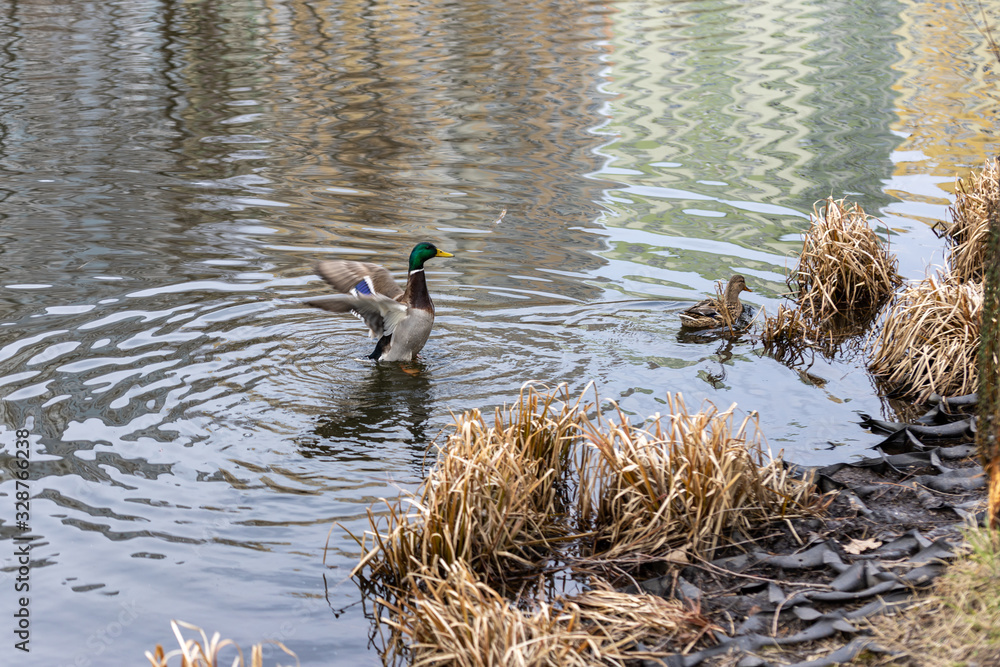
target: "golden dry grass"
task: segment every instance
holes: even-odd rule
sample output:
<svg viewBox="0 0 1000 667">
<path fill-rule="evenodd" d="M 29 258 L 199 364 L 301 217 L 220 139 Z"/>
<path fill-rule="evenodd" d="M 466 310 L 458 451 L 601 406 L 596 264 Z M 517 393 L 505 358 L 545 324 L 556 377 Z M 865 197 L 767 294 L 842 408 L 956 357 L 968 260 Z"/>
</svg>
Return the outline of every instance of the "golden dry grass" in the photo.
<svg viewBox="0 0 1000 667">
<path fill-rule="evenodd" d="M 986 257 L 986 243 L 988 235 L 990 210 L 1000 208 L 1000 164 L 996 158 L 986 162 L 983 169 L 957 181 L 955 204 L 948 210 L 953 223 L 949 224 L 940 223 L 935 227 L 946 235 L 950 243 L 947 259 L 952 274 L 957 281 L 982 281 Z"/>
<path fill-rule="evenodd" d="M 382 519 L 369 510 L 371 530 L 358 540 L 366 553 L 352 574 L 385 585 L 397 593 L 410 591 L 412 572 L 439 572 L 446 566 L 462 562 L 486 581 L 497 582 L 535 571 L 568 543 L 584 550 L 580 558 L 603 560 L 631 555 L 642 560 L 675 559 L 679 553 L 709 555 L 719 544 L 723 534 L 739 528 L 749 534 L 767 522 L 818 510 L 822 501 L 810 484 L 788 476 L 780 460 L 771 458 L 756 430 L 755 417 L 746 417 L 738 427 L 733 426 L 735 405 L 721 414 L 710 404 L 701 411 L 690 413 L 680 395 L 668 395 L 670 415 L 654 421 L 651 430 L 636 429 L 619 410 L 618 421 L 589 421 L 581 397 L 571 401 L 565 390 L 544 394 L 527 385 L 517 405 L 496 411 L 492 427 L 476 409 L 458 416 L 438 459 L 417 493 L 386 502 L 387 512 Z"/>
<path fill-rule="evenodd" d="M 777 313 L 774 317 L 765 314 L 760 336 L 762 346 L 767 353 L 780 361 L 790 361 L 798 357 L 807 348 L 814 348 L 831 355 L 836 351 L 839 338 L 832 330 L 817 325 L 799 309 L 779 305 Z"/>
<path fill-rule="evenodd" d="M 943 665 L 1000 665 L 1000 598 L 995 594 L 1000 586 L 1000 537 L 996 532 L 977 528 L 967 534 L 970 546 L 969 555 L 953 564 L 935 583 L 930 593 L 914 606 L 895 616 L 873 618 L 871 628 L 880 644 L 903 655 L 905 659 L 895 659 L 892 664 L 920 667 L 937 667 Z"/>
<path fill-rule="evenodd" d="M 814 206 L 810 228 L 805 234 L 798 268 L 791 278 L 798 281 L 799 289 L 799 305 L 812 319 L 821 320 L 838 315 L 854 319 L 871 316 L 901 282 L 897 269 L 898 262 L 888 251 L 869 223 L 870 218 L 857 203 L 848 207 L 843 200 L 835 200 L 831 197 L 824 201 L 821 207 Z"/>
<path fill-rule="evenodd" d="M 638 657 L 632 645 L 638 642 L 651 646 L 667 641 L 682 645 L 691 645 L 713 628 L 705 617 L 698 610 L 685 608 L 681 602 L 646 593 L 626 593 L 614 590 L 608 583 L 593 578 L 590 590 L 561 599 L 563 607 L 577 613 L 591 634 L 602 634 L 606 637 L 602 652 L 606 656 L 613 652 L 617 659 Z"/>
<path fill-rule="evenodd" d="M 734 529 L 751 535 L 770 522 L 819 510 L 821 501 L 812 484 L 790 477 L 780 460 L 771 457 L 757 431 L 755 416 L 747 416 L 734 428 L 734 406 L 721 413 L 712 405 L 692 414 L 685 405 L 681 395 L 668 395 L 669 415 L 655 420 L 648 429 L 635 428 L 620 411 L 617 422 L 609 420 L 605 429 L 590 424 L 586 434 L 597 455 L 581 472 L 578 511 L 583 526 L 590 527 L 595 534 L 589 541 L 591 556 L 606 560 L 636 559 L 640 562 L 658 559 L 681 561 L 693 554 L 708 557 Z"/>
<path fill-rule="evenodd" d="M 568 535 L 563 479 L 574 439 L 580 438 L 581 409 L 562 392 L 541 393 L 533 386 L 524 387 L 518 404 L 495 411 L 493 426 L 476 409 L 455 417 L 453 431 L 447 438 L 432 470 L 416 494 L 387 501 L 386 529 L 382 530 L 382 522 L 369 510 L 371 528 L 359 542 L 367 552 L 353 574 L 368 566 L 372 577 L 391 587 L 404 588 L 411 571 L 435 570 L 460 561 L 490 579 L 499 579 L 547 558 L 552 542 Z"/>
<path fill-rule="evenodd" d="M 179 667 L 221 667 L 226 664 L 235 667 L 264 667 L 264 644 L 257 644 L 252 647 L 249 661 L 245 661 L 242 650 L 231 639 L 222 640 L 219 633 L 215 633 L 210 640 L 202 628 L 180 621 L 171 620 L 171 627 L 179 645 L 178 649 L 168 652 L 159 643 L 153 652 L 148 651 L 144 654 L 153 667 L 169 667 L 170 659 L 179 658 Z M 220 653 L 227 647 L 234 647 L 238 655 L 231 662 L 221 663 Z M 180 627 L 199 632 L 201 640 L 184 638 Z M 298 661 L 294 653 L 279 642 L 268 642 L 273 644 Z"/>
<path fill-rule="evenodd" d="M 803 238 L 803 247 L 798 267 L 789 277 L 789 283 L 798 281 L 798 309 L 781 305 L 774 317 L 765 313 L 761 329 L 761 341 L 766 353 L 784 363 L 803 363 L 805 350 L 816 349 L 830 357 L 837 352 L 842 342 L 863 333 L 879 308 L 901 283 L 896 260 L 873 230 L 868 216 L 858 204 L 849 207 L 844 201 L 828 199 L 814 205 L 809 228 Z"/>
<path fill-rule="evenodd" d="M 889 386 L 922 402 L 931 394 L 950 395 L 973 393 L 977 386 L 976 358 L 980 337 L 980 322 L 983 300 L 982 285 L 975 283 L 956 283 L 947 275 L 937 275 L 910 285 L 895 299 L 882 327 L 869 342 L 871 353 L 869 369 Z"/>
<path fill-rule="evenodd" d="M 671 639 L 684 644 L 696 641 L 709 626 L 699 612 L 684 609 L 679 603 L 648 594 L 628 595 L 611 590 L 606 584 L 597 582 L 594 589 L 574 596 L 558 597 L 551 601 L 536 601 L 524 609 L 519 608 L 480 580 L 462 562 L 445 567 L 443 575 L 419 574 L 421 585 L 413 587 L 413 595 L 401 601 L 388 623 L 398 631 L 393 645 L 394 657 L 406 652 L 413 667 L 435 667 L 441 665 L 461 667 L 577 667 L 600 665 L 622 665 L 627 660 L 662 655 L 666 652 L 635 650 L 635 642 L 651 643 Z"/>
<path fill-rule="evenodd" d="M 610 558 L 621 572 L 653 560 L 677 560 L 677 554 L 706 556 L 735 530 L 753 533 L 772 521 L 818 510 L 823 501 L 810 484 L 791 479 L 780 463 L 766 456 L 760 439 L 748 433 L 753 417 L 733 428 L 733 407 L 721 414 L 713 407 L 691 414 L 679 396 L 669 396 L 671 414 L 648 432 L 633 427 L 619 410 L 616 422 L 588 416 L 594 405 L 570 397 L 564 387 L 547 393 L 529 384 L 515 405 L 495 412 L 492 426 L 475 409 L 457 417 L 426 480 L 417 492 L 386 503 L 389 512 L 383 518 L 369 512 L 371 529 L 359 541 L 365 553 L 352 575 L 377 595 L 378 621 L 392 628 L 382 655 L 387 662 L 405 655 L 414 665 L 572 665 L 619 664 L 637 656 L 635 642 L 674 636 L 687 644 L 699 637 L 706 624 L 699 614 L 653 596 L 622 595 L 596 580 L 587 594 L 543 600 L 524 598 L 527 587 L 542 592 L 545 569 L 555 563 L 583 572 L 606 569 Z"/>
</svg>

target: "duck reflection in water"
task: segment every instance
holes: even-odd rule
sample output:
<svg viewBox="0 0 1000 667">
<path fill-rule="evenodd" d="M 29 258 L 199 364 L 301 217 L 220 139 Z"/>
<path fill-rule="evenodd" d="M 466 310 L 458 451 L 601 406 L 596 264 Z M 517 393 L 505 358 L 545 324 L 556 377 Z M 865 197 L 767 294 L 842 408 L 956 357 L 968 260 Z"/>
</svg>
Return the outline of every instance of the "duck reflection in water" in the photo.
<svg viewBox="0 0 1000 667">
<path fill-rule="evenodd" d="M 715 351 L 714 355 L 719 367 L 718 372 L 712 372 L 706 369 L 698 371 L 698 377 L 704 380 L 715 389 L 720 389 L 726 387 L 727 367 L 733 358 L 733 352 L 734 342 L 740 339 L 739 333 L 734 337 L 729 334 L 728 329 L 724 331 L 716 330 L 712 332 L 703 331 L 699 332 L 690 332 L 682 330 L 677 337 L 678 342 L 683 343 L 700 345 L 713 340 L 719 340 L 720 344 Z"/>
<path fill-rule="evenodd" d="M 724 388 L 727 375 L 726 365 L 731 361 L 732 357 L 733 341 L 729 338 L 723 342 L 716 351 L 716 355 L 719 363 L 719 372 L 715 373 L 704 371 L 704 374 L 699 373 L 699 376 L 711 385 L 715 389 L 720 389 Z"/>
<path fill-rule="evenodd" d="M 300 448 L 305 457 L 329 457 L 340 460 L 377 460 L 381 458 L 376 450 L 383 444 L 399 449 L 397 442 L 409 446 L 421 461 L 430 440 L 427 424 L 432 411 L 431 376 L 426 366 L 418 362 L 401 364 L 380 364 L 372 368 L 371 373 L 364 382 L 344 388 L 351 394 L 336 396 L 328 414 L 320 417 L 314 432 L 318 440 L 311 443 L 303 443 Z"/>
</svg>

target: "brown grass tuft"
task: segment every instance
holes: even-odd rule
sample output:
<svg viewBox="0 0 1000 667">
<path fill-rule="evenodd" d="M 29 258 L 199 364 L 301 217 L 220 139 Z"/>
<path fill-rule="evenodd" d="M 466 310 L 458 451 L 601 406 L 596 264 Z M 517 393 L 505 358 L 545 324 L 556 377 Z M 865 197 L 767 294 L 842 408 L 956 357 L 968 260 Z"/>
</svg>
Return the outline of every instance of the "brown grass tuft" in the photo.
<svg viewBox="0 0 1000 667">
<path fill-rule="evenodd" d="M 997 159 L 987 161 L 982 171 L 972 173 L 968 179 L 958 179 L 955 204 L 948 209 L 953 222 L 949 225 L 940 223 L 934 227 L 949 239 L 950 245 L 947 259 L 952 274 L 958 282 L 982 281 L 986 257 L 986 245 L 989 229 L 989 211 L 1000 207 L 1000 164 Z"/>
<path fill-rule="evenodd" d="M 639 656 L 632 645 L 639 642 L 648 646 L 668 640 L 683 644 L 692 644 L 702 637 L 704 633 L 713 628 L 697 609 L 687 609 L 679 600 L 668 600 L 660 596 L 647 593 L 626 593 L 614 590 L 608 583 L 592 578 L 590 590 L 563 599 L 564 607 L 571 610 L 579 610 L 579 615 L 591 633 L 603 633 L 614 646 L 614 652 L 605 644 L 603 652 L 605 656 L 614 655 L 615 659 L 635 658 Z M 633 649 L 628 653 L 622 653 L 622 649 Z"/>
<path fill-rule="evenodd" d="M 815 348 L 831 356 L 836 351 L 838 338 L 832 330 L 818 326 L 803 314 L 802 310 L 779 305 L 776 316 L 772 317 L 765 314 L 761 332 L 761 342 L 765 352 L 780 361 L 792 361 L 798 359 L 807 348 Z"/>
<path fill-rule="evenodd" d="M 668 395 L 669 416 L 655 419 L 649 431 L 633 427 L 624 413 L 618 412 L 618 424 L 610 421 L 603 430 L 590 424 L 586 434 L 598 456 L 580 475 L 579 514 L 584 526 L 593 526 L 592 555 L 603 559 L 635 558 L 644 561 L 657 559 L 682 561 L 690 554 L 709 556 L 734 529 L 753 534 L 764 523 L 817 510 L 820 502 L 811 484 L 790 477 L 780 461 L 769 457 L 756 430 L 756 417 L 748 416 L 734 429 L 733 421 L 735 405 L 720 414 L 714 406 L 696 413 L 689 412 L 680 395 Z"/>
<path fill-rule="evenodd" d="M 263 667 L 263 644 L 257 644 L 252 647 L 249 662 L 245 662 L 242 650 L 231 639 L 222 640 L 217 632 L 209 639 L 203 630 L 197 626 L 180 621 L 171 620 L 171 627 L 180 648 L 167 652 L 158 644 L 154 652 L 146 651 L 145 655 L 153 667 L 169 667 L 169 661 L 175 657 L 180 657 L 180 667 L 219 667 L 224 664 L 234 667 Z M 229 646 L 234 647 L 238 655 L 232 662 L 220 663 L 220 651 Z M 201 641 L 194 639 L 184 639 L 179 626 L 200 633 Z M 276 641 L 270 642 L 295 659 L 298 665 L 298 660 L 294 653 L 281 643 Z"/>
<path fill-rule="evenodd" d="M 546 590 L 542 573 L 555 564 L 582 572 L 602 570 L 611 558 L 620 573 L 650 561 L 682 561 L 689 556 L 707 556 L 737 530 L 751 535 L 770 522 L 819 510 L 823 501 L 810 483 L 792 479 L 780 462 L 766 455 L 752 416 L 733 428 L 733 408 L 719 414 L 714 407 L 690 414 L 679 395 L 669 397 L 670 414 L 647 431 L 632 427 L 619 409 L 614 422 L 586 416 L 593 405 L 570 399 L 565 386 L 547 394 L 528 384 L 516 405 L 496 411 L 493 426 L 476 410 L 459 415 L 420 491 L 388 503 L 388 516 L 380 520 L 368 512 L 372 530 L 359 540 L 366 553 L 352 575 L 377 595 L 376 607 L 389 612 L 388 617 L 374 616 L 392 629 L 382 652 L 386 662 L 405 656 L 415 665 L 576 665 L 615 664 L 657 653 L 636 648 L 667 637 L 689 645 L 701 637 L 708 625 L 700 614 L 654 596 L 622 594 L 595 580 L 589 592 L 542 601 L 526 598 L 525 590 L 538 580 L 537 595 Z"/>
<path fill-rule="evenodd" d="M 463 564 L 457 563 L 444 568 L 443 575 L 419 574 L 420 585 L 413 587 L 414 595 L 402 601 L 388 623 L 395 628 L 398 641 L 392 644 L 396 655 L 406 651 L 414 667 L 449 665 L 460 667 L 493 667 L 522 666 L 581 667 L 599 664 L 622 664 L 625 660 L 666 655 L 662 652 L 636 650 L 635 642 L 675 639 L 685 643 L 696 641 L 709 625 L 697 611 L 686 610 L 678 603 L 650 595 L 627 595 L 613 591 L 605 584 L 597 582 L 594 590 L 577 595 L 536 602 L 526 610 L 517 607 L 479 579 Z"/>
<path fill-rule="evenodd" d="M 897 270 L 898 262 L 883 245 L 869 223 L 870 218 L 857 203 L 848 208 L 843 200 L 835 201 L 831 197 L 824 202 L 821 208 L 814 207 L 810 228 L 804 236 L 803 247 L 798 268 L 792 278 L 799 283 L 799 303 L 812 319 L 822 320 L 839 314 L 854 319 L 859 315 L 865 317 L 872 315 L 901 282 Z"/>
<path fill-rule="evenodd" d="M 445 566 L 461 562 L 488 579 L 503 579 L 509 574 L 535 565 L 547 558 L 552 541 L 564 538 L 570 531 L 565 520 L 564 477 L 574 440 L 581 436 L 579 403 L 570 402 L 565 392 L 542 394 L 533 386 L 524 387 L 518 404 L 495 411 L 494 425 L 490 426 L 477 409 L 455 417 L 453 433 L 447 437 L 437 461 L 418 493 L 386 502 L 388 527 L 380 531 L 380 521 L 368 510 L 372 529 L 359 542 L 365 549 L 368 537 L 375 543 L 352 573 L 357 575 L 367 564 L 372 577 L 391 587 L 404 588 L 412 571 L 440 571 Z"/>
<path fill-rule="evenodd" d="M 689 555 L 710 555 L 727 533 L 740 529 L 750 535 L 764 523 L 819 510 L 822 503 L 811 484 L 790 477 L 779 459 L 771 458 L 756 431 L 756 417 L 747 417 L 734 429 L 733 407 L 720 414 L 713 405 L 700 412 L 689 413 L 680 395 L 668 395 L 670 415 L 654 420 L 651 431 L 635 428 L 619 410 L 617 422 L 589 421 L 581 397 L 572 402 L 565 391 L 544 395 L 529 385 L 515 406 L 496 411 L 493 427 L 475 410 L 459 416 L 438 460 L 417 493 L 386 502 L 387 516 L 380 520 L 369 510 L 371 529 L 359 541 L 366 553 L 351 575 L 388 587 L 389 596 L 410 593 L 413 572 L 440 574 L 448 567 L 461 562 L 486 581 L 499 583 L 539 571 L 566 544 L 583 550 L 574 561 L 581 564 L 629 556 L 639 561 L 684 559 Z"/>
<path fill-rule="evenodd" d="M 921 402 L 932 393 L 948 395 L 973 393 L 977 387 L 976 358 L 980 338 L 979 325 L 983 301 L 982 284 L 953 282 L 949 276 L 938 275 L 910 285 L 895 300 L 882 328 L 869 343 L 872 354 L 869 369 L 889 385 Z"/>
</svg>

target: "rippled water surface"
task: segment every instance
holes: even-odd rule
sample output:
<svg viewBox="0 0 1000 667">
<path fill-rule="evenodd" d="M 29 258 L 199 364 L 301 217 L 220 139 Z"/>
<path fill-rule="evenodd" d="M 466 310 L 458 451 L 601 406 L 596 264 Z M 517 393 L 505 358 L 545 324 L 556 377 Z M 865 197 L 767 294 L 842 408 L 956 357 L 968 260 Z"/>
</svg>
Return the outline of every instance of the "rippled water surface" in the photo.
<svg viewBox="0 0 1000 667">
<path fill-rule="evenodd" d="M 306 665 L 379 665 L 350 573 L 359 549 L 335 523 L 360 534 L 369 504 L 420 482 L 426 448 L 457 411 L 502 405 L 530 378 L 582 390 L 589 381 L 639 419 L 664 409 L 666 392 L 758 413 L 768 442 L 797 462 L 819 463 L 859 456 L 878 439 L 857 427 L 856 411 L 884 411 L 861 357 L 817 358 L 809 368 L 786 366 L 762 354 L 750 336 L 731 340 L 681 334 L 676 313 L 737 270 L 749 277 L 751 306 L 776 309 L 815 199 L 849 196 L 882 219 L 906 278 L 919 278 L 942 252 L 928 225 L 945 217 L 954 180 L 995 152 L 996 77 L 979 35 L 956 6 L 896 1 L 449 2 L 158 1 L 0 2 L 0 453 L 4 460 L 0 497 L 0 662 L 35 665 L 139 664 L 156 643 L 173 644 L 168 620 L 183 619 L 246 645 L 268 638 L 284 641 Z M 302 299 L 326 293 L 309 268 L 316 260 L 340 257 L 382 262 L 402 277 L 409 248 L 424 239 L 456 255 L 426 265 L 439 320 L 417 366 L 375 365 L 362 357 L 373 349 L 358 321 L 303 307 Z M 11 629 L 15 595 L 14 430 L 30 431 L 31 654 L 14 651 Z"/>
</svg>

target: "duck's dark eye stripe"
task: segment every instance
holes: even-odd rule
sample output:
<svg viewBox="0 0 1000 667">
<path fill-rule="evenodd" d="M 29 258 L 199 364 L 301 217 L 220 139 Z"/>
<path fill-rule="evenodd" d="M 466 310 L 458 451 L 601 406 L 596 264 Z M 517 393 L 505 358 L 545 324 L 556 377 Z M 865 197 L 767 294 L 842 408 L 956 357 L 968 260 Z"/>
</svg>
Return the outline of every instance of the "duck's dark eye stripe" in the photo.
<svg viewBox="0 0 1000 667">
<path fill-rule="evenodd" d="M 366 279 L 357 283 L 354 288 L 358 294 L 371 295 L 373 293 Z"/>
</svg>

